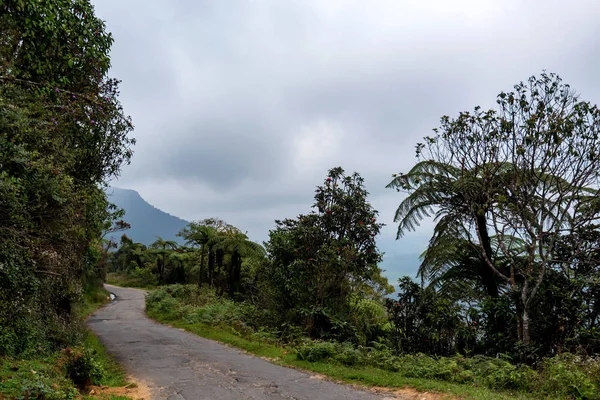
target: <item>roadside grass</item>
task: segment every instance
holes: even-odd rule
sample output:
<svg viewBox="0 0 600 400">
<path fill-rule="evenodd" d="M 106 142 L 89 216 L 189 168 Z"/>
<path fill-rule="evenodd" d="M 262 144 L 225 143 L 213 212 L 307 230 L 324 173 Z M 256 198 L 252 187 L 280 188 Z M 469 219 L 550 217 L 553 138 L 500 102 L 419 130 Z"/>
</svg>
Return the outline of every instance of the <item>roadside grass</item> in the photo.
<svg viewBox="0 0 600 400">
<path fill-rule="evenodd" d="M 89 329 L 85 328 L 83 332 L 83 337 L 79 346 L 50 353 L 42 351 L 37 355 L 24 359 L 5 357 L 0 357 L 0 399 L 33 399 L 56 400 L 87 399 L 120 400 L 130 400 L 130 397 L 105 394 L 99 389 L 104 387 L 113 388 L 136 387 L 128 381 L 124 370 L 113 357 L 109 355 L 99 340 Z M 81 317 L 82 321 L 93 312 L 109 301 L 109 293 L 102 288 L 86 291 L 84 297 L 84 303 L 78 306 L 75 311 Z M 74 381 L 69 377 L 74 369 L 86 371 L 90 370 L 99 371 L 95 376 L 93 384 L 96 388 L 94 395 L 88 395 L 88 389 L 78 388 Z M 86 355 L 79 358 L 79 354 Z"/>
<path fill-rule="evenodd" d="M 119 273 L 111 272 L 106 274 L 106 283 L 112 285 L 122 287 L 138 288 L 143 289 L 150 290 L 155 289 L 159 286 L 149 278 L 144 275 L 136 274 L 131 274 Z"/>
<path fill-rule="evenodd" d="M 246 351 L 276 364 L 313 372 L 324 375 L 335 381 L 340 381 L 361 386 L 368 388 L 373 387 L 395 389 L 412 388 L 422 392 L 432 392 L 440 394 L 440 398 L 455 398 L 489 400 L 513 399 L 522 400 L 539 399 L 540 397 L 529 393 L 505 391 L 497 391 L 473 385 L 452 383 L 439 380 L 414 378 L 404 376 L 400 373 L 372 367 L 347 366 L 332 360 L 327 360 L 312 362 L 298 359 L 295 348 L 287 346 L 280 347 L 269 343 L 254 341 L 232 332 L 230 328 L 225 326 L 212 326 L 200 323 L 190 323 L 178 319 L 166 318 L 159 312 L 151 309 L 147 311 L 149 317 L 157 321 L 174 327 L 183 329 L 203 337 L 221 342 Z M 545 399 L 555 399 L 546 395 Z"/>
</svg>

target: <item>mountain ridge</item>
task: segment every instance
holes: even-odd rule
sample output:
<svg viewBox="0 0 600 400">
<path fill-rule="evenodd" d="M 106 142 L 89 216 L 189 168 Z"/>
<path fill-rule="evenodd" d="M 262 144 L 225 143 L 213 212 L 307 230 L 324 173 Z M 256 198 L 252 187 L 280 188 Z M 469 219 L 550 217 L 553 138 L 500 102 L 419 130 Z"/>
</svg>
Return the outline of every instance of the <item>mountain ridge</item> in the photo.
<svg viewBox="0 0 600 400">
<path fill-rule="evenodd" d="M 112 186 L 105 190 L 109 201 L 125 211 L 123 220 L 131 225 L 130 229 L 114 234 L 110 236 L 113 240 L 118 242 L 123 234 L 135 241 L 148 245 L 155 241 L 158 236 L 166 240 L 172 240 L 177 242 L 183 244 L 185 240 L 175 235 L 190 222 L 168 213 L 156 207 L 149 203 L 135 190 L 122 188 Z"/>
</svg>

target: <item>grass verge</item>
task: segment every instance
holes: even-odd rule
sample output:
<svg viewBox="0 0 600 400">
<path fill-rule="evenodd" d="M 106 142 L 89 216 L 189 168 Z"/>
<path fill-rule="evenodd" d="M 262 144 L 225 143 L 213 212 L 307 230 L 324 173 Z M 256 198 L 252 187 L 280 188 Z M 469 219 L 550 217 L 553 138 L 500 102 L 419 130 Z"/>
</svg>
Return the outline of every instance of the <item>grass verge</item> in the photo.
<svg viewBox="0 0 600 400">
<path fill-rule="evenodd" d="M 104 388 L 121 388 L 132 387 L 136 385 L 128 382 L 125 371 L 107 351 L 96 336 L 86 328 L 81 342 L 77 348 L 61 350 L 50 354 L 42 352 L 35 356 L 24 359 L 0 357 L 0 399 L 29 399 L 60 400 L 83 399 L 127 400 L 131 397 L 107 393 Z M 109 301 L 109 293 L 102 288 L 86 291 L 84 298 L 84 303 L 77 307 L 76 313 L 83 319 Z M 73 371 L 91 368 L 96 372 L 94 386 L 87 385 L 78 387 L 72 379 Z M 81 349 L 86 356 L 78 358 Z"/>
<path fill-rule="evenodd" d="M 450 398 L 457 397 L 465 399 L 498 400 L 510 398 L 521 400 L 540 399 L 531 394 L 504 391 L 500 392 L 472 385 L 451 383 L 437 380 L 406 377 L 400 374 L 373 367 L 346 366 L 329 360 L 313 362 L 299 360 L 294 349 L 290 347 L 281 347 L 270 344 L 253 341 L 235 334 L 225 327 L 217 327 L 199 323 L 190 323 L 180 320 L 167 319 L 159 313 L 151 310 L 147 313 L 150 318 L 177 328 L 181 328 L 206 338 L 215 340 L 241 349 L 279 365 L 300 369 L 324 375 L 331 379 L 361 386 L 393 389 L 412 388 L 422 392 L 431 392 L 438 393 L 440 398 Z M 553 397 L 544 397 L 550 399 Z"/>
</svg>

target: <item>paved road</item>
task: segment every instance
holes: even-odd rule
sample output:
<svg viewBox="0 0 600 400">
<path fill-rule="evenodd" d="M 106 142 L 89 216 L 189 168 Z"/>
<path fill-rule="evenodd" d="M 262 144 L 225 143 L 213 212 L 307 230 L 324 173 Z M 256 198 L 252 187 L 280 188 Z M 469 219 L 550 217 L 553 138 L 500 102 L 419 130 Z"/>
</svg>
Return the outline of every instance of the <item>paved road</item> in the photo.
<svg viewBox="0 0 600 400">
<path fill-rule="evenodd" d="M 282 399 L 291 400 L 382 400 L 386 398 L 376 394 L 318 379 L 306 373 L 276 365 L 213 341 L 153 322 L 144 315 L 145 300 L 143 291 L 106 285 L 107 289 L 117 296 L 115 301 L 93 314 L 88 321 L 89 326 L 100 338 L 109 352 L 115 356 L 133 376 L 149 385 L 155 399 L 182 400 L 199 400 L 203 399 L 232 400 Z"/>
</svg>

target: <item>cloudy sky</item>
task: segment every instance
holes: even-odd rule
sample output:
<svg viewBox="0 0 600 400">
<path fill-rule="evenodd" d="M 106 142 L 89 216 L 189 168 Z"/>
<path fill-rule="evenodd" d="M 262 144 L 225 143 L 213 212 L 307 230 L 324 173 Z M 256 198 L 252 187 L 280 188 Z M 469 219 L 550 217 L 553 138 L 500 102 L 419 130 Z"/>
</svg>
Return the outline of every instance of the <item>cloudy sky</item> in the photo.
<svg viewBox="0 0 600 400">
<path fill-rule="evenodd" d="M 133 163 L 125 168 L 116 186 L 137 190 L 148 202 L 172 214 L 192 221 L 215 215 L 247 231 L 252 240 L 264 241 L 275 220 L 309 211 L 315 186 L 321 183 L 329 168 L 340 165 L 348 172 L 360 171 L 386 226 L 379 244 L 386 253 L 385 267 L 392 279 L 406 272 L 415 273 L 416 257 L 427 241 L 431 223 L 396 242 L 392 214 L 402 197 L 385 187 L 394 172 L 407 171 L 414 162 L 414 145 L 434 128 L 442 115 L 455 115 L 476 105 L 493 106 L 496 94 L 543 70 L 557 73 L 586 99 L 600 104 L 598 65 L 600 58 L 600 2 L 596 0 L 452 0 L 169 0 L 93 0 L 98 15 L 105 20 L 115 39 L 112 52 L 113 76 L 123 80 L 120 97 L 127 113 L 133 117 L 137 142 Z"/>
</svg>

